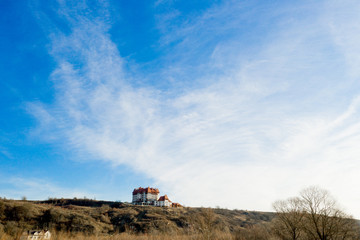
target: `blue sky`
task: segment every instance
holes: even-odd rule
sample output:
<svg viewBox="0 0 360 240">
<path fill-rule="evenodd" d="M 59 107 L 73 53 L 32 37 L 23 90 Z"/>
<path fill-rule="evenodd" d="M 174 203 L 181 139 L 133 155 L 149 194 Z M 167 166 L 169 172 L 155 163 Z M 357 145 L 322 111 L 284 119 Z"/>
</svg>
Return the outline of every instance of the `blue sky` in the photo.
<svg viewBox="0 0 360 240">
<path fill-rule="evenodd" d="M 132 188 L 143 186 L 157 187 L 171 199 L 189 206 L 215 206 L 253 210 L 271 210 L 271 202 L 295 195 L 304 187 L 315 185 L 328 189 L 338 200 L 346 211 L 359 217 L 359 190 L 360 96 L 359 68 L 360 60 L 360 4 L 356 1 L 184 1 L 169 0 L 145 1 L 97 1 L 35 0 L 23 1 L 1 0 L 0 8 L 0 195 L 11 198 L 45 199 L 49 197 L 86 197 L 100 199 L 130 201 Z"/>
</svg>

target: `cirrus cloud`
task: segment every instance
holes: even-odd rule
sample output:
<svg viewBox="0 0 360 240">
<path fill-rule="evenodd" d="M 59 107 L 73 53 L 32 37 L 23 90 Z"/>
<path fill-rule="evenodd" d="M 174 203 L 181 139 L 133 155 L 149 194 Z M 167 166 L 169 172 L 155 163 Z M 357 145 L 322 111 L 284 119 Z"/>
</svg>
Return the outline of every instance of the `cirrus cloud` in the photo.
<svg viewBox="0 0 360 240">
<path fill-rule="evenodd" d="M 244 9 L 247 15 L 238 16 L 232 5 L 224 4 L 216 6 L 169 32 L 163 32 L 159 44 L 170 51 L 158 61 L 169 64 L 167 68 L 161 68 L 154 66 L 152 76 L 158 75 L 174 82 L 168 89 L 158 89 L 154 86 L 133 84 L 141 74 L 129 72 L 123 67 L 125 62 L 108 32 L 109 23 L 83 15 L 82 11 L 74 12 L 65 7 L 60 11 L 70 23 L 71 34 L 56 32 L 52 37 L 52 48 L 50 52 L 59 65 L 51 76 L 56 88 L 56 98 L 53 104 L 32 103 L 28 106 L 40 122 L 41 130 L 50 133 L 56 131 L 57 138 L 70 148 L 86 153 L 115 165 L 124 164 L 154 180 L 157 185 L 186 205 L 204 205 L 263 210 L 270 210 L 271 201 L 297 193 L 300 188 L 315 184 L 321 185 L 333 192 L 351 213 L 360 216 L 356 206 L 360 196 L 353 192 L 359 187 L 356 170 L 360 167 L 357 159 L 360 155 L 357 145 L 360 141 L 359 100 L 356 60 L 360 53 L 358 48 L 353 47 L 360 35 L 350 27 L 360 21 L 356 15 L 344 15 L 349 11 L 360 10 L 359 3 L 349 1 L 348 5 L 335 1 L 318 3 L 308 15 L 289 6 L 276 8 L 270 5 L 257 9 Z M 244 30 L 236 28 L 243 20 L 258 19 L 250 36 L 246 36 Z M 263 33 L 265 41 L 254 36 L 260 34 L 264 24 L 270 28 L 272 24 L 277 26 Z M 196 65 L 189 59 L 198 51 L 205 51 L 202 57 L 193 57 L 200 62 Z M 179 85 L 185 75 L 194 78 L 190 85 Z M 259 46 L 236 39 L 239 37 L 255 39 Z M 265 16 L 256 18 L 258 13 L 270 12 Z M 244 49 L 247 45 L 252 47 L 251 54 Z M 312 4 L 303 4 L 303 9 L 311 8 Z M 159 22 L 159 28 L 164 29 L 164 22 Z M 344 14 L 337 14 L 338 5 Z M 207 23 L 220 23 L 215 26 Z"/>
</svg>

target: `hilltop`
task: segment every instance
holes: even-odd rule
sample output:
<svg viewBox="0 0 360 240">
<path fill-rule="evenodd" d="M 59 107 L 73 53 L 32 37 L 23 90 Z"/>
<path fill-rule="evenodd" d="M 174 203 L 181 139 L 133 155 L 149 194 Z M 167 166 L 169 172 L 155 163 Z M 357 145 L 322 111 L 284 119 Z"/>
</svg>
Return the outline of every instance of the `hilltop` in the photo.
<svg viewBox="0 0 360 240">
<path fill-rule="evenodd" d="M 54 232 L 61 232 L 75 234 L 79 233 L 91 236 L 108 235 L 126 232 L 126 233 L 165 234 L 196 234 L 206 231 L 210 229 L 231 234 L 253 225 L 270 222 L 274 216 L 274 213 L 237 210 L 232 210 L 217 208 L 213 209 L 203 208 L 192 208 L 188 207 L 174 208 L 147 206 L 135 206 L 128 203 L 105 201 L 100 201 L 88 199 L 51 199 L 43 201 L 10 200 L 0 199 L 0 237 L 3 232 L 11 236 L 15 236 L 25 230 L 36 229 L 49 229 Z"/>
</svg>

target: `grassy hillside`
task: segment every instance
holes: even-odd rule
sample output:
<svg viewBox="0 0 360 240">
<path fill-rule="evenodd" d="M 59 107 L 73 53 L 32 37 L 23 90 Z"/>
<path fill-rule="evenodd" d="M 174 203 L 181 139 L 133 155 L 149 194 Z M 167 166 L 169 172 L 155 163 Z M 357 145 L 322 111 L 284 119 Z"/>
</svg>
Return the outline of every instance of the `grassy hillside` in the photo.
<svg viewBox="0 0 360 240">
<path fill-rule="evenodd" d="M 215 209 L 197 208 L 165 208 L 146 206 L 134 206 L 129 204 L 117 202 L 100 201 L 85 199 L 50 199 L 46 201 L 21 201 L 0 199 L 0 240 L 2 235 L 12 236 L 14 239 L 25 230 L 38 229 L 50 229 L 54 234 L 61 235 L 66 234 L 69 239 L 71 235 L 76 236 L 97 236 L 97 240 L 102 236 L 107 237 L 122 233 L 122 235 L 127 234 L 142 236 L 152 235 L 193 236 L 211 234 L 215 232 L 219 232 L 229 236 L 235 234 L 243 229 L 262 223 L 267 223 L 274 217 L 274 213 L 244 211 L 240 210 Z M 112 239 L 121 239 L 117 238 L 112 237 Z"/>
</svg>

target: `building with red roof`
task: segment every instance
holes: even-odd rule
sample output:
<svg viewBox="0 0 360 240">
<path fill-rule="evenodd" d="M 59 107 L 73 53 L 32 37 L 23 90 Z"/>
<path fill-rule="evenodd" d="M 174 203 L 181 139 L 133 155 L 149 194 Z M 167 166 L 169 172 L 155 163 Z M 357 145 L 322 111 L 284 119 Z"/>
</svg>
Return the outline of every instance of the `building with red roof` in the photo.
<svg viewBox="0 0 360 240">
<path fill-rule="evenodd" d="M 153 188 L 149 187 L 145 188 L 140 187 L 135 189 L 134 188 L 132 195 L 132 204 L 137 205 L 149 205 L 163 207 L 172 207 L 172 206 L 176 207 L 180 207 L 181 205 L 177 203 L 172 203 L 170 199 L 169 199 L 167 195 L 161 196 L 159 198 L 159 191 L 157 188 Z"/>
<path fill-rule="evenodd" d="M 140 205 L 155 205 L 155 203 L 159 197 L 159 190 L 155 188 L 149 188 L 151 187 L 144 188 L 140 187 L 138 188 L 133 190 L 132 196 L 133 194 L 132 202 L 133 204 Z"/>
<path fill-rule="evenodd" d="M 172 206 L 172 202 L 170 200 L 167 195 L 163 195 L 165 196 L 161 196 L 157 201 L 157 206 L 164 207 L 170 207 Z"/>
</svg>

